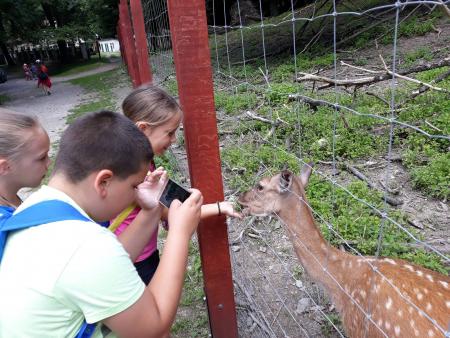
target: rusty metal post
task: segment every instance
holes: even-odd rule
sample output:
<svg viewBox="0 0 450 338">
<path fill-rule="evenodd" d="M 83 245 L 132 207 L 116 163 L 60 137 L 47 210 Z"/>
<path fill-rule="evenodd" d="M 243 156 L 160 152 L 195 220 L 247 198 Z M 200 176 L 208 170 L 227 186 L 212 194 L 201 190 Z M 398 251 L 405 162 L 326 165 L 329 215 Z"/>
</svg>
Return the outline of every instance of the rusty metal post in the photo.
<svg viewBox="0 0 450 338">
<path fill-rule="evenodd" d="M 144 18 L 141 0 L 130 0 L 130 5 L 133 25 L 135 37 L 135 42 L 138 65 L 140 80 L 140 84 L 148 83 L 152 82 L 152 78 L 151 69 L 149 62 L 149 57 L 148 48 L 145 29 Z"/>
<path fill-rule="evenodd" d="M 128 72 L 132 81 L 133 87 L 139 86 L 140 82 L 139 72 L 137 62 L 137 58 L 133 34 L 129 12 L 127 0 L 120 0 L 119 5 L 119 21 L 121 25 L 121 33 L 124 44 L 125 55 L 127 59 L 127 66 Z"/>
<path fill-rule="evenodd" d="M 192 186 L 201 190 L 206 203 L 213 203 L 217 201 L 222 201 L 224 197 L 215 108 L 211 66 L 206 17 L 205 0 L 168 0 L 168 7 L 174 58 L 181 106 L 184 112 L 184 126 L 185 140 L 188 157 L 189 169 Z M 198 229 L 198 234 L 200 249 L 211 331 L 214 338 L 229 338 L 238 337 L 235 306 L 229 250 L 227 228 L 224 216 L 219 217 L 212 217 L 201 222 Z"/>
</svg>

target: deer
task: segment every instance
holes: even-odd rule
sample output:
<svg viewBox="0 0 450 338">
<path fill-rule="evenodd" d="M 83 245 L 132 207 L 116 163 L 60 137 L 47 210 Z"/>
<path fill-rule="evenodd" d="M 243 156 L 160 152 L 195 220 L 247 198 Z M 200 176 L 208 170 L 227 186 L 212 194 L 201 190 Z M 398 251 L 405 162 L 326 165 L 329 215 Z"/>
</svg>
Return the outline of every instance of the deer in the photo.
<svg viewBox="0 0 450 338">
<path fill-rule="evenodd" d="M 284 170 L 274 176 L 263 178 L 255 187 L 240 195 L 237 202 L 243 206 L 243 215 L 265 216 L 276 215 L 282 220 L 299 261 L 313 280 L 320 285 L 330 297 L 341 317 L 342 326 L 348 336 L 357 338 L 366 337 L 450 337 L 450 277 L 400 259 L 384 257 L 358 256 L 334 247 L 325 240 L 316 224 L 310 207 L 305 196 L 305 192 L 312 169 L 312 163 L 304 165 L 298 177 L 289 170 Z"/>
</svg>

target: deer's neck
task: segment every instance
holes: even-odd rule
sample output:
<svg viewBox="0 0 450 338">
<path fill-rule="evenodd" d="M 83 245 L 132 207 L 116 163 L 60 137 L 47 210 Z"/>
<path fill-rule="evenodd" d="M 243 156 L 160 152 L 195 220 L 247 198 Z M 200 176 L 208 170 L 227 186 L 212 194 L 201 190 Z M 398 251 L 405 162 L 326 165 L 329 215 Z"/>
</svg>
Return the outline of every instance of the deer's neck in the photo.
<svg viewBox="0 0 450 338">
<path fill-rule="evenodd" d="M 287 226 L 290 238 L 293 243 L 296 254 L 309 275 L 318 283 L 322 285 L 325 289 L 332 297 L 338 309 L 341 307 L 343 294 L 336 282 L 343 286 L 345 283 L 345 278 L 354 274 L 356 259 L 355 257 L 337 249 L 330 245 L 323 237 L 315 223 L 310 209 L 304 201 L 306 201 L 304 194 L 300 193 L 303 201 L 299 201 L 299 197 L 289 198 L 279 214 Z"/>
</svg>

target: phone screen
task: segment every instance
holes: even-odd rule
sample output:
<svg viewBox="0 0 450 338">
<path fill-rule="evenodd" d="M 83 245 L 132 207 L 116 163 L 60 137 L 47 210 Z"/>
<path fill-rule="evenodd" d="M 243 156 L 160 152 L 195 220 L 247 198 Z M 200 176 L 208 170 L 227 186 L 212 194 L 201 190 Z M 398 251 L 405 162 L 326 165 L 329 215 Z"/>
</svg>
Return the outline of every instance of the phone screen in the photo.
<svg viewBox="0 0 450 338">
<path fill-rule="evenodd" d="M 169 179 L 167 184 L 164 189 L 159 199 L 160 203 L 169 208 L 171 203 L 174 199 L 177 199 L 183 202 L 189 197 L 191 193 L 181 186 L 175 182 Z"/>
</svg>

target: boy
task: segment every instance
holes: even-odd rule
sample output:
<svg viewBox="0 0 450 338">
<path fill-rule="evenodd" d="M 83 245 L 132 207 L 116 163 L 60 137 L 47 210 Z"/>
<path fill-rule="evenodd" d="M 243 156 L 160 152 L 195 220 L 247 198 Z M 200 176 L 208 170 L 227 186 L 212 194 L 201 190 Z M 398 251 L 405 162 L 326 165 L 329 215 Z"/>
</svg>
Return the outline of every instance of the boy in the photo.
<svg viewBox="0 0 450 338">
<path fill-rule="evenodd" d="M 160 337 L 168 334 L 179 301 L 187 258 L 189 241 L 198 224 L 203 198 L 198 190 L 193 189 L 190 197 L 183 204 L 174 200 L 169 210 L 169 221 L 172 226 L 167 238 L 161 263 L 151 283 L 146 287 L 139 277 L 128 254 L 113 234 L 94 223 L 111 219 L 136 199 L 136 191 L 146 175 L 149 162 L 153 156 L 150 144 L 144 135 L 126 117 L 107 111 L 89 114 L 75 121 L 63 134 L 52 177 L 48 184 L 32 195 L 18 208 L 18 212 L 38 202 L 54 199 L 69 203 L 92 221 L 63 221 L 45 224 L 12 233 L 8 237 L 0 267 L 0 337 L 75 337 L 84 319 L 89 323 L 102 322 L 120 337 Z M 143 209 L 149 219 L 158 218 L 161 211 L 156 200 L 156 188 L 147 186 L 141 194 Z M 93 337 L 101 337 L 101 331 L 97 330 Z"/>
</svg>

